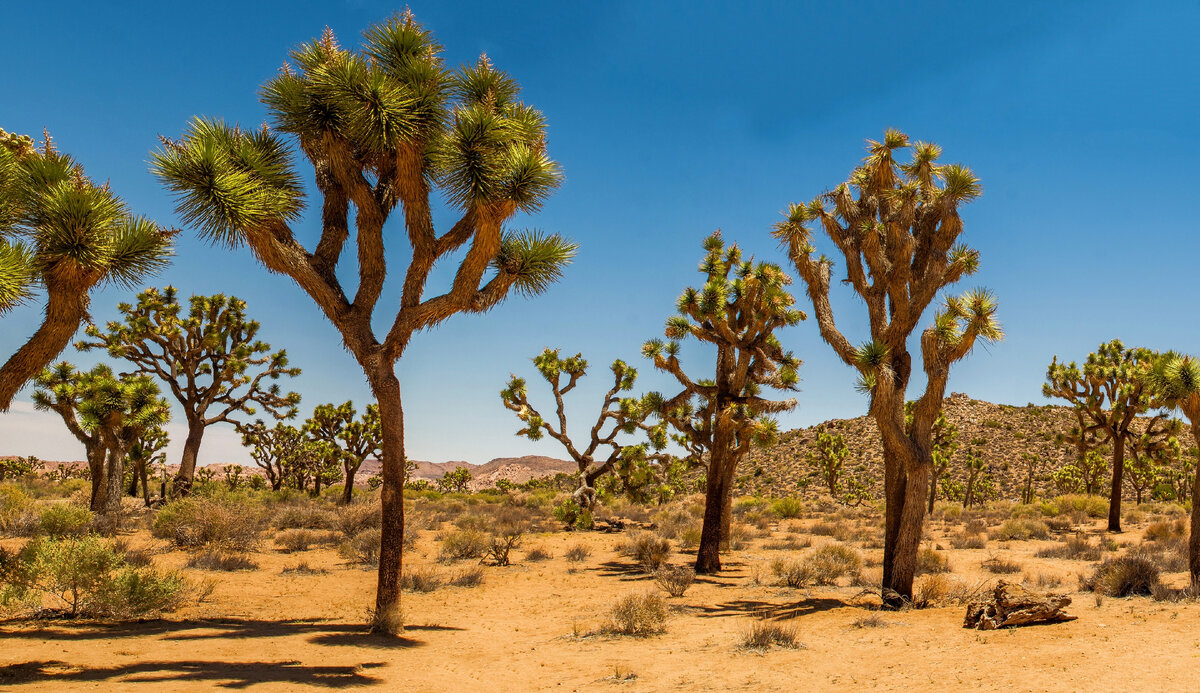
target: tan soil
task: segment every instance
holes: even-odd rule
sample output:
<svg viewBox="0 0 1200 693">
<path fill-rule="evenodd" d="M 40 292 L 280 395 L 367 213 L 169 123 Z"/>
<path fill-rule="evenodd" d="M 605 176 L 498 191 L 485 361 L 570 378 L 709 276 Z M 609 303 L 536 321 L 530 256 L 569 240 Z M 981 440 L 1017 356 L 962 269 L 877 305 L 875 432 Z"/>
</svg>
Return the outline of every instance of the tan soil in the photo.
<svg viewBox="0 0 1200 693">
<path fill-rule="evenodd" d="M 0 690 L 139 690 L 192 691 L 228 688 L 267 691 L 358 686 L 380 690 L 428 691 L 955 690 L 1053 690 L 1058 691 L 1197 690 L 1195 667 L 1200 656 L 1200 604 L 1157 603 L 1143 597 L 1097 601 L 1091 594 L 1076 594 L 1068 611 L 1080 617 L 1069 623 L 992 632 L 963 630 L 961 606 L 881 614 L 888 628 L 857 628 L 852 623 L 874 613 L 866 606 L 878 601 L 849 586 L 804 591 L 754 584 L 755 573 L 770 581 L 769 562 L 795 553 L 763 549 L 764 537 L 730 556 L 728 572 L 704 579 L 673 604 L 666 634 L 644 638 L 589 635 L 616 597 L 655 586 L 614 550 L 623 535 L 552 533 L 529 537 L 523 548 L 542 546 L 556 557 L 546 562 L 486 568 L 485 584 L 476 588 L 443 587 L 431 593 L 404 595 L 407 629 L 403 639 L 386 639 L 363 634 L 364 614 L 373 601 L 374 573 L 349 565 L 330 548 L 285 555 L 267 548 L 253 556 L 261 570 L 231 573 L 186 570 L 191 579 L 219 581 L 210 599 L 162 620 L 128 624 L 6 622 L 0 625 Z M 1061 577 L 1060 591 L 1075 592 L 1077 575 L 1090 563 L 1032 558 L 1033 551 L 1049 542 L 1035 542 L 991 543 L 984 550 L 947 550 L 956 577 L 971 585 L 995 577 L 981 572 L 980 562 L 991 554 L 1015 558 L 1029 574 Z M 796 625 L 804 649 L 746 653 L 736 648 L 756 613 Z M 472 565 L 438 566 L 433 531 L 425 531 L 410 566 L 432 566 L 446 577 Z M 159 566 L 180 567 L 188 557 L 139 531 L 131 543 L 156 547 Z M 579 567 L 561 556 L 580 540 L 592 548 L 592 556 Z M 301 562 L 330 572 L 318 575 L 282 575 L 281 570 Z M 1168 582 L 1181 586 L 1184 575 L 1172 574 Z M 1118 538 L 1135 542 L 1137 530 Z M 877 562 L 881 551 L 863 551 Z"/>
</svg>

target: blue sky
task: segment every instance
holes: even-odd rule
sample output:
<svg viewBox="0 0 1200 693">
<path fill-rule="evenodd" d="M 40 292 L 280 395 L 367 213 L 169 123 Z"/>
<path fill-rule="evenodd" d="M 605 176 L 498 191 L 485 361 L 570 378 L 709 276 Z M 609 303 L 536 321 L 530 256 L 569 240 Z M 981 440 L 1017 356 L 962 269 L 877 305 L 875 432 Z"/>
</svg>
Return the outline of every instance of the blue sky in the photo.
<svg viewBox="0 0 1200 693">
<path fill-rule="evenodd" d="M 483 51 L 524 85 L 524 99 L 547 114 L 550 154 L 564 166 L 565 184 L 538 216 L 517 223 L 563 233 L 582 246 L 576 262 L 551 293 L 530 301 L 514 298 L 485 316 L 459 316 L 416 338 L 400 365 L 410 458 L 477 462 L 529 453 L 562 456 L 551 440 L 535 444 L 513 436 L 517 423 L 496 396 L 510 372 L 534 376 L 529 359 L 546 346 L 584 352 L 594 371 L 572 401 L 579 434 L 585 432 L 614 357 L 640 367 L 639 388 L 669 390 L 671 384 L 638 355 L 643 340 L 658 336 L 680 290 L 696 281 L 701 239 L 717 227 L 759 258 L 784 262 L 767 232 L 789 201 L 806 201 L 843 179 L 863 154 L 863 141 L 893 127 L 944 146 L 944 161 L 965 163 L 980 175 L 985 195 L 965 209 L 966 241 L 982 252 L 982 270 L 960 288 L 985 285 L 998 293 L 1007 340 L 975 353 L 952 371 L 949 390 L 1004 403 L 1041 402 L 1040 383 L 1050 357 L 1082 358 L 1102 340 L 1200 352 L 1200 324 L 1194 318 L 1196 235 L 1192 212 L 1200 103 L 1194 42 L 1200 23 L 1197 3 L 963 3 L 957 2 L 729 3 L 411 3 L 412 10 L 445 47 L 450 64 L 471 61 Z M 9 30 L 0 46 L 5 83 L 0 128 L 33 134 L 48 131 L 98 179 L 107 179 L 136 211 L 177 226 L 170 199 L 146 170 L 158 134 L 176 136 L 193 114 L 213 115 L 252 126 L 265 119 L 256 88 L 277 70 L 289 48 L 331 26 L 345 45 L 356 45 L 361 30 L 403 6 L 366 2 L 159 3 L 59 3 L 21 3 L 4 11 Z M 287 351 L 305 374 L 290 383 L 304 395 L 303 415 L 321 401 L 368 400 L 364 377 L 309 299 L 286 278 L 268 275 L 247 252 L 210 247 L 185 228 L 173 266 L 151 283 L 176 285 L 184 294 L 226 292 L 245 298 L 265 340 Z M 785 428 L 864 413 L 853 378 L 807 322 L 780 335 L 804 362 L 798 409 L 780 419 Z M 53 417 L 30 411 L 28 390 L 0 421 L 0 453 L 35 454 L 47 459 L 82 458 L 82 450 Z M 40 306 L 3 317 L 0 354 L 10 354 L 34 328 Z M 246 461 L 230 428 L 209 433 L 200 461 Z M 844 293 L 834 301 L 841 325 L 861 338 L 863 306 Z M 129 294 L 111 288 L 93 296 L 93 315 L 103 322 Z M 706 354 L 697 346 L 686 353 L 695 371 L 704 368 Z M 398 264 L 406 255 L 401 235 L 389 247 Z M 318 226 L 308 217 L 297 229 L 312 238 Z M 65 357 L 89 365 L 96 357 L 68 352 Z"/>
</svg>

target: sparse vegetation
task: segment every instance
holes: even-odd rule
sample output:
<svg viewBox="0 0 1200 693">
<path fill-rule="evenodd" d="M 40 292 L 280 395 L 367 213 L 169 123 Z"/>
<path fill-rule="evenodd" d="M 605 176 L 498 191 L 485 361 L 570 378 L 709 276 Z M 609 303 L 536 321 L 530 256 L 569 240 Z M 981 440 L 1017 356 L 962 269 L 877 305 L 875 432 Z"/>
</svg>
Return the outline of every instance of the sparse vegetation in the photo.
<svg viewBox="0 0 1200 693">
<path fill-rule="evenodd" d="M 618 599 L 610 609 L 608 622 L 603 627 L 604 632 L 617 635 L 646 636 L 664 632 L 668 613 L 667 604 L 661 596 L 652 592 L 634 592 Z"/>
<path fill-rule="evenodd" d="M 804 646 L 798 641 L 798 628 L 792 624 L 785 624 L 768 621 L 757 620 L 752 622 L 744 634 L 740 645 L 742 649 L 757 652 L 764 652 L 774 647 L 785 649 L 796 649 Z"/>
</svg>

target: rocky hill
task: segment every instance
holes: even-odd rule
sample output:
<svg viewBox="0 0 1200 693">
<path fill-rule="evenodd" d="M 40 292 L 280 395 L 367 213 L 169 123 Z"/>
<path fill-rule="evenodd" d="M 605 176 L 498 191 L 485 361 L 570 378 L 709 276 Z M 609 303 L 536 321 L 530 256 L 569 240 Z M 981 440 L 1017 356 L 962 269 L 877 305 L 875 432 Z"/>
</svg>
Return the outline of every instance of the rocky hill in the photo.
<svg viewBox="0 0 1200 693">
<path fill-rule="evenodd" d="M 467 467 L 472 475 L 471 488 L 476 489 L 494 486 L 499 479 L 506 479 L 514 483 L 523 483 L 535 478 L 553 476 L 561 472 L 574 472 L 577 468 L 574 462 L 544 456 L 530 455 L 529 456 L 496 458 L 482 465 L 474 465 L 461 461 L 453 461 L 438 463 L 416 461 L 417 468 L 411 473 L 412 478 L 433 481 L 440 479 L 446 473 L 460 467 Z M 363 479 L 378 474 L 380 469 L 380 463 L 374 459 L 367 459 L 358 472 Z"/>
<path fill-rule="evenodd" d="M 952 472 L 961 468 L 963 453 L 968 447 L 977 450 L 986 462 L 1003 498 L 1018 498 L 1028 470 L 1022 453 L 1034 453 L 1039 459 L 1034 468 L 1037 487 L 1042 494 L 1050 490 L 1047 475 L 1074 457 L 1074 448 L 1067 449 L 1055 443 L 1056 434 L 1068 431 L 1076 423 L 1070 407 L 1051 405 L 1014 406 L 975 400 L 962 393 L 954 393 L 943 402 L 946 419 L 958 428 L 959 451 L 951 465 Z M 883 473 L 882 450 L 875 423 L 866 416 L 850 419 L 836 419 L 808 428 L 791 430 L 781 435 L 777 444 L 768 449 L 753 449 L 739 471 L 740 489 L 742 493 L 772 495 L 813 495 L 823 492 L 819 480 L 814 477 L 815 468 L 806 461 L 806 454 L 815 443 L 818 426 L 823 426 L 844 436 L 848 449 L 843 474 L 869 481 L 877 498 L 882 496 Z M 811 477 L 811 481 L 802 492 L 803 480 Z"/>
</svg>

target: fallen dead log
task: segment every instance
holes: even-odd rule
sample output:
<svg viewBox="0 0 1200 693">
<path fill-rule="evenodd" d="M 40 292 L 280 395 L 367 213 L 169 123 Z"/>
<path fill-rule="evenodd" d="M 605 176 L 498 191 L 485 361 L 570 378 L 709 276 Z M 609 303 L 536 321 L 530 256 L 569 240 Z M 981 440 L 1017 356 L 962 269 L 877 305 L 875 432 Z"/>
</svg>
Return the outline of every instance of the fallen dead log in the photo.
<svg viewBox="0 0 1200 693">
<path fill-rule="evenodd" d="M 1034 592 L 1020 585 L 999 580 L 989 599 L 973 601 L 968 604 L 963 627 L 986 630 L 1040 623 L 1049 623 L 1069 621 L 1078 618 L 1061 610 L 1072 602 L 1069 596 L 1059 594 Z"/>
</svg>

